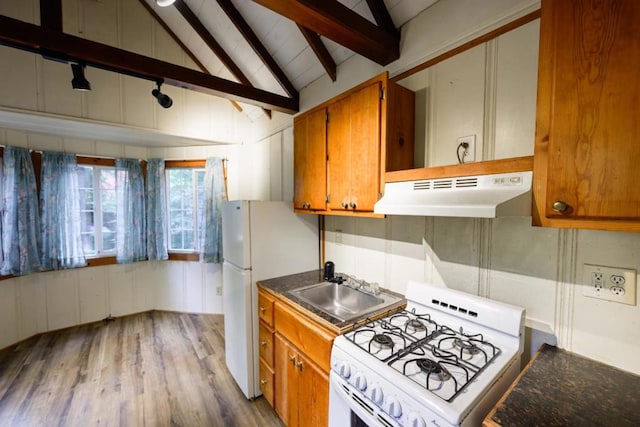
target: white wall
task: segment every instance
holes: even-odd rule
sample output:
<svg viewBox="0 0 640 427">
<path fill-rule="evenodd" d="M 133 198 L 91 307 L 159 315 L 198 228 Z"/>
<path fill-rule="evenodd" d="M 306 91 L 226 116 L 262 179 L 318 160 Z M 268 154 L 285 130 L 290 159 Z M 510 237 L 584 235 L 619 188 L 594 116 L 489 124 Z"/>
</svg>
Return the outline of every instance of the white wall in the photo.
<svg viewBox="0 0 640 427">
<path fill-rule="evenodd" d="M 37 273 L 0 281 L 0 349 L 38 333 L 103 319 L 109 315 L 118 316 L 155 309 L 205 313 L 222 313 L 222 298 L 220 294 L 222 283 L 221 265 L 195 262 L 168 261 L 99 266 L 55 272 Z M 288 127 L 252 144 L 185 147 L 146 147 L 0 128 L 0 145 L 13 145 L 38 150 L 62 151 L 97 157 L 162 158 L 167 160 L 200 159 L 215 156 L 227 158 L 229 199 L 293 200 L 293 128 Z"/>
<path fill-rule="evenodd" d="M 525 307 L 527 311 L 527 323 L 537 345 L 541 340 L 555 341 L 561 347 L 640 375 L 640 307 L 587 298 L 582 295 L 582 265 L 586 263 L 624 267 L 640 271 L 640 234 L 531 227 L 531 218 L 474 219 L 390 216 L 385 219 L 362 219 L 343 217 L 326 217 L 326 258 L 335 262 L 337 271 L 346 272 L 403 293 L 408 280 L 443 283 L 450 287 Z M 424 59 L 428 59 L 537 7 L 537 2 L 496 0 L 479 2 L 459 0 L 441 0 L 403 27 L 402 58 L 388 67 L 391 72 L 405 70 Z M 506 85 L 492 94 L 492 117 L 485 117 L 482 131 L 493 147 L 492 151 L 485 148 L 486 158 L 496 158 L 532 150 L 535 103 L 530 99 L 515 110 L 508 107 L 515 92 L 509 88 L 510 79 L 504 80 Z M 300 93 L 306 109 L 381 71 L 355 56 L 340 67 L 336 86 L 323 77 Z M 493 70 L 499 82 L 506 71 L 517 72 L 522 64 L 517 43 L 499 43 L 491 49 L 508 50 L 507 60 L 496 62 Z M 508 128 L 513 120 L 528 123 L 526 127 Z M 519 87 L 518 90 L 531 91 L 531 87 Z M 508 143 L 511 137 L 516 145 Z"/>
<path fill-rule="evenodd" d="M 118 125 L 153 132 L 160 131 L 165 134 L 211 142 L 240 143 L 249 139 L 250 121 L 246 115 L 237 111 L 230 102 L 224 99 L 167 85 L 161 89 L 173 99 L 173 106 L 169 109 L 161 108 L 150 93 L 156 87 L 154 82 L 89 67 L 84 72 L 92 87 L 92 91 L 82 92 L 71 90 L 71 67 L 67 64 L 44 59 L 39 55 L 0 45 L 0 72 L 6 84 L 0 85 L 0 112 L 4 109 L 21 112 L 46 113 L 48 117 L 81 118 L 85 124 Z M 138 1 L 121 0 L 88 1 L 80 0 L 63 0 L 64 32 L 193 69 L 199 69 Z M 0 14 L 32 23 L 39 24 L 39 0 L 3 0 L 0 4 Z M 60 134 L 67 134 L 68 129 L 60 129 Z"/>
</svg>

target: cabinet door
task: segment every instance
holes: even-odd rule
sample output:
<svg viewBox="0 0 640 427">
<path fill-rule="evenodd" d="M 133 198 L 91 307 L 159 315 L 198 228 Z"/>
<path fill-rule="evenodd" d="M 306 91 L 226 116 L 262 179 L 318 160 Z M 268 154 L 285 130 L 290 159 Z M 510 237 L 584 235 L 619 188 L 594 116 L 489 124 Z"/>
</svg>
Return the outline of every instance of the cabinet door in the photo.
<svg viewBox="0 0 640 427">
<path fill-rule="evenodd" d="M 349 210 L 350 194 L 351 166 L 352 159 L 351 156 L 351 133 L 350 110 L 351 104 L 349 98 L 344 98 L 332 104 L 328 108 L 327 140 L 328 154 L 328 178 L 329 208 L 333 210 Z"/>
<path fill-rule="evenodd" d="M 541 22 L 537 122 L 534 170 L 536 197 L 536 223 L 558 226 L 621 229 L 631 228 L 615 221 L 636 221 L 640 220 L 640 170 L 636 163 L 640 156 L 640 145 L 637 141 L 640 134 L 640 121 L 637 116 L 640 87 L 637 75 L 640 63 L 640 2 L 633 0 L 604 0 L 599 2 L 543 0 Z"/>
<path fill-rule="evenodd" d="M 276 333 L 274 338 L 275 342 L 275 358 L 274 362 L 275 380 L 275 410 L 280 417 L 287 426 L 298 426 L 298 400 L 299 396 L 298 389 L 298 371 L 295 365 L 297 358 L 297 354 L 292 346 L 283 339 L 280 335 Z"/>
<path fill-rule="evenodd" d="M 299 360 L 297 365 L 300 379 L 299 383 L 300 397 L 303 401 L 303 404 L 299 405 L 299 420 L 304 421 L 304 425 L 309 426 L 324 427 L 328 425 L 329 395 L 329 383 L 328 376 L 304 356 L 299 354 L 298 356 Z"/>
<path fill-rule="evenodd" d="M 326 110 L 321 109 L 298 116 L 294 121 L 294 209 L 326 210 L 326 187 Z"/>
<path fill-rule="evenodd" d="M 366 87 L 350 96 L 351 110 L 351 168 L 350 192 L 351 196 L 350 205 L 351 209 L 359 211 L 372 211 L 380 193 L 380 151 L 381 131 L 380 127 L 381 119 L 381 100 L 380 96 L 381 82 L 376 83 Z"/>
<path fill-rule="evenodd" d="M 381 133 L 380 129 L 381 117 L 380 98 L 381 82 L 375 82 L 334 103 L 328 107 L 329 117 L 327 137 L 328 141 L 329 185 L 330 209 L 337 210 L 373 211 L 373 207 L 378 198 L 380 187 L 380 149 Z"/>
</svg>

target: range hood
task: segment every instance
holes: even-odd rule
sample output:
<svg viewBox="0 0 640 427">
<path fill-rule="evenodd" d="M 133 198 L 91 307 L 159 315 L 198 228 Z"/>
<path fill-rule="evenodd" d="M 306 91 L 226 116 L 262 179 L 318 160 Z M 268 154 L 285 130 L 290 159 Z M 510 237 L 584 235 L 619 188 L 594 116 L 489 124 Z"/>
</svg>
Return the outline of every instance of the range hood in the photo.
<svg viewBox="0 0 640 427">
<path fill-rule="evenodd" d="M 459 177 L 397 182 L 386 182 L 384 196 L 374 205 L 374 213 L 396 215 L 493 218 L 501 216 L 531 216 L 532 206 L 532 171 Z"/>
</svg>

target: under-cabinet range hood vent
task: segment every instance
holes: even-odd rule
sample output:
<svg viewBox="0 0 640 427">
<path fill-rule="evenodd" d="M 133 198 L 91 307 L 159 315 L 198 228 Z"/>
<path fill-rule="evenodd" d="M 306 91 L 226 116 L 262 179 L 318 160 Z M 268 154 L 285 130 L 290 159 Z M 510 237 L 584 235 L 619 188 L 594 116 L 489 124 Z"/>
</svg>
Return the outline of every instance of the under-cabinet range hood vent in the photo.
<svg viewBox="0 0 640 427">
<path fill-rule="evenodd" d="M 532 186 L 532 171 L 462 177 L 396 182 L 389 182 L 385 184 L 384 196 L 375 204 L 374 213 L 381 214 L 427 216 L 494 218 L 501 216 L 530 216 L 532 208 L 531 190 Z"/>
</svg>

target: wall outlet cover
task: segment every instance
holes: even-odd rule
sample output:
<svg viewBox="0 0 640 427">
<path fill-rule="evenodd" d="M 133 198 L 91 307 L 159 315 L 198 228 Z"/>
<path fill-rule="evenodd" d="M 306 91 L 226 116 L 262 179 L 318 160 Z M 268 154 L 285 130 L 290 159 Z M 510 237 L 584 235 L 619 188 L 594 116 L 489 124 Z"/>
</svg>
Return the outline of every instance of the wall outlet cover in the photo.
<svg viewBox="0 0 640 427">
<path fill-rule="evenodd" d="M 623 268 L 588 264 L 584 264 L 583 271 L 583 295 L 589 297 L 631 305 L 636 305 L 636 280 L 637 274 L 636 270 Z"/>
</svg>

